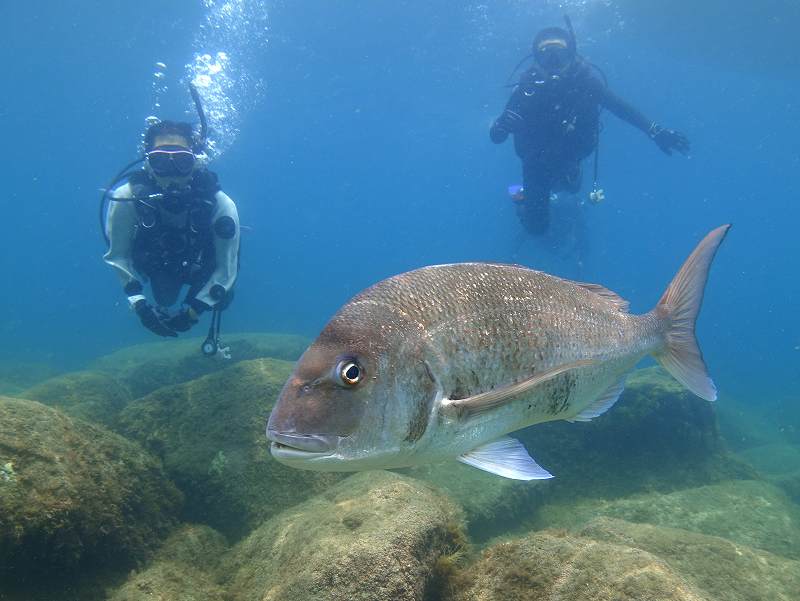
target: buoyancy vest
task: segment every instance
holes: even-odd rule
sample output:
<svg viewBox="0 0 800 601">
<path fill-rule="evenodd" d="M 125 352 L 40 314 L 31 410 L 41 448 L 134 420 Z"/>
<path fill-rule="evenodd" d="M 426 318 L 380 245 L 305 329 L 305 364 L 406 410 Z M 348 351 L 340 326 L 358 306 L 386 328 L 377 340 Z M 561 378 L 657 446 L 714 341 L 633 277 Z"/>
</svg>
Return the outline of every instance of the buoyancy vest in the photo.
<svg viewBox="0 0 800 601">
<path fill-rule="evenodd" d="M 140 273 L 150 276 L 156 272 L 168 275 L 184 283 L 190 283 L 198 272 L 211 273 L 215 267 L 214 237 L 211 222 L 216 206 L 216 194 L 220 189 L 216 174 L 207 170 L 196 171 L 189 186 L 181 191 L 166 191 L 159 187 L 148 173 L 143 170 L 132 175 L 129 180 L 137 215 L 137 222 L 132 251 L 134 266 Z"/>
</svg>

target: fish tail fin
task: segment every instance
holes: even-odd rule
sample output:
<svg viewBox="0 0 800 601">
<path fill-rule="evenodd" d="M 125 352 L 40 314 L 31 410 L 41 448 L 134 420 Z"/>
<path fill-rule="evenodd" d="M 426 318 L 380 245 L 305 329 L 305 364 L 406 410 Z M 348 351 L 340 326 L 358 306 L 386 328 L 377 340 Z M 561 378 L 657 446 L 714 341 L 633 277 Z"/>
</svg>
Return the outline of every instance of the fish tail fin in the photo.
<svg viewBox="0 0 800 601">
<path fill-rule="evenodd" d="M 666 345 L 654 353 L 655 358 L 673 377 L 693 393 L 706 400 L 713 401 L 717 398 L 716 388 L 708 373 L 695 333 L 695 324 L 700 309 L 711 264 L 718 249 L 731 225 L 723 225 L 713 230 L 702 240 L 684 263 L 668 287 L 654 310 L 656 315 L 667 322 Z"/>
</svg>

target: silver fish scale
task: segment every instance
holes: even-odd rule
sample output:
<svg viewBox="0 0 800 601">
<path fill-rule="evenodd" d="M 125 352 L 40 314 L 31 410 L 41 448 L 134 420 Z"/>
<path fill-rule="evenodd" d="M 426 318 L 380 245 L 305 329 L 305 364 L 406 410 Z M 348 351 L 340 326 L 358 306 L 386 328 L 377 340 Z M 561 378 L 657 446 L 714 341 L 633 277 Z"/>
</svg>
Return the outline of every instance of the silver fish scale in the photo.
<svg viewBox="0 0 800 601">
<path fill-rule="evenodd" d="M 405 273 L 383 281 L 364 291 L 343 308 L 338 318 L 363 319 L 365 305 L 381 306 L 380 317 L 373 312 L 371 317 L 391 323 L 390 328 L 410 346 L 421 340 L 426 343 L 425 358 L 448 398 L 459 399 L 524 380 L 549 368 L 587 358 L 598 360 L 598 365 L 558 376 L 539 388 L 534 398 L 519 403 L 510 411 L 549 416 L 575 414 L 584 407 L 574 407 L 574 401 L 589 401 L 624 374 L 641 355 L 659 341 L 661 326 L 654 317 L 625 314 L 610 300 L 573 282 L 519 266 L 474 263 L 433 266 Z M 519 416 L 522 422 L 530 421 L 527 417 Z"/>
</svg>

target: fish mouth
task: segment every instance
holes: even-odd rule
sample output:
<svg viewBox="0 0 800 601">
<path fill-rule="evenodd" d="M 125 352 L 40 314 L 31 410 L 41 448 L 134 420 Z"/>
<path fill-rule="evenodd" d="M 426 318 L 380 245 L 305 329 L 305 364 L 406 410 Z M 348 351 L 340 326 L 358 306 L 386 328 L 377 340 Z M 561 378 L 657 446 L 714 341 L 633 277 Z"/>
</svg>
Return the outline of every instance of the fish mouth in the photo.
<svg viewBox="0 0 800 601">
<path fill-rule="evenodd" d="M 272 455 L 277 458 L 292 459 L 308 459 L 330 455 L 335 451 L 338 441 L 338 436 L 333 436 L 279 432 L 268 428 L 267 437 L 271 442 L 270 450 Z"/>
</svg>

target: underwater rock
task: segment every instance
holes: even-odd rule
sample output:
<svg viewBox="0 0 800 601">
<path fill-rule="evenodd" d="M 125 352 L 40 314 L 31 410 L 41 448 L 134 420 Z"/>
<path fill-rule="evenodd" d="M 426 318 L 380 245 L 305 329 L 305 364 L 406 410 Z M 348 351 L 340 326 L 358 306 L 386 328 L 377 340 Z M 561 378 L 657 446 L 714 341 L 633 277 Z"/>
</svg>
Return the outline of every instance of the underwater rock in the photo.
<svg viewBox="0 0 800 601">
<path fill-rule="evenodd" d="M 45 363 L 9 361 L 0 361 L 0 395 L 19 397 L 23 391 L 34 385 L 58 374 L 59 370 Z"/>
<path fill-rule="evenodd" d="M 771 483 L 783 489 L 795 503 L 800 504 L 800 446 L 783 443 L 775 443 L 747 449 L 740 452 L 739 456 L 749 463 Z"/>
<path fill-rule="evenodd" d="M 731 481 L 667 494 L 653 493 L 612 500 L 584 499 L 570 505 L 563 502 L 542 507 L 537 514 L 536 527 L 559 527 L 572 528 L 600 515 L 628 521 L 682 529 L 694 532 L 726 538 L 733 542 L 794 559 L 800 559 L 800 508 L 790 502 L 783 492 L 771 484 L 761 481 Z"/>
<path fill-rule="evenodd" d="M 485 472 L 455 461 L 417 467 L 400 471 L 409 476 L 422 480 L 440 489 L 463 508 L 466 522 L 471 536 L 481 539 L 489 538 L 500 531 L 518 526 L 520 518 L 531 511 L 531 489 L 542 485 L 542 482 L 526 482 L 504 478 Z"/>
<path fill-rule="evenodd" d="M 329 490 L 269 520 L 236 546 L 222 564 L 221 572 L 228 580 L 228 591 L 236 601 L 401 601 L 422 600 L 433 576 L 433 567 L 442 556 L 452 553 L 463 543 L 460 512 L 453 503 L 423 483 L 389 472 L 366 472 L 350 476 Z"/>
<path fill-rule="evenodd" d="M 119 416 L 119 426 L 122 432 L 140 443 L 162 458 L 167 472 L 186 496 L 185 515 L 187 521 L 207 523 L 233 539 L 241 537 L 269 517 L 324 489 L 342 478 L 340 474 L 296 470 L 277 463 L 269 453 L 265 430 L 267 418 L 277 396 L 292 370 L 292 363 L 273 359 L 257 359 L 231 365 L 226 369 L 186 383 L 162 388 L 129 404 Z"/>
<path fill-rule="evenodd" d="M 579 534 L 594 540 L 636 547 L 660 557 L 674 570 L 703 594 L 703 598 L 712 601 L 743 601 L 747 600 L 796 601 L 800 590 L 800 562 L 758 550 L 717 537 L 689 532 L 685 530 L 654 526 L 646 524 L 635 524 L 608 518 L 598 518 L 587 525 Z"/>
<path fill-rule="evenodd" d="M 44 575 L 49 579 L 71 576 L 75 572 L 112 566 L 127 568 L 147 556 L 174 524 L 181 502 L 180 493 L 164 476 L 159 462 L 137 445 L 99 426 L 73 418 L 37 402 L 0 396 L 0 581 L 22 586 L 27 582 L 34 584 Z"/>
<path fill-rule="evenodd" d="M 277 334 L 231 334 L 222 336 L 223 345 L 230 347 L 231 359 L 227 360 L 218 357 L 208 358 L 201 353 L 200 348 L 204 338 L 194 338 L 148 343 L 125 348 L 92 362 L 92 369 L 108 373 L 125 384 L 135 398 L 143 396 L 161 387 L 186 382 L 226 368 L 239 361 L 265 357 L 293 361 L 299 357 L 311 341 L 301 336 Z"/>
<path fill-rule="evenodd" d="M 171 535 L 144 570 L 132 574 L 128 581 L 109 597 L 109 601 L 149 601 L 156 599 L 163 601 L 217 601 L 225 598 L 224 592 L 214 581 L 213 573 L 222 555 L 228 549 L 224 537 L 209 527 L 197 525 L 184 525 Z"/>
<path fill-rule="evenodd" d="M 721 434 L 730 449 L 737 451 L 779 442 L 786 441 L 783 425 L 773 415 L 765 414 L 763 403 L 759 401 L 746 403 L 724 394 L 715 405 Z"/>
<path fill-rule="evenodd" d="M 715 601 L 701 595 L 663 560 L 652 554 L 623 542 L 618 544 L 598 541 L 586 537 L 553 531 L 543 531 L 520 538 L 497 543 L 484 550 L 479 560 L 449 586 L 449 594 L 443 598 L 447 601 L 586 601 Z"/>
<path fill-rule="evenodd" d="M 65 374 L 52 378 L 34 386 L 19 395 L 23 398 L 34 400 L 58 409 L 74 417 L 100 423 L 113 428 L 118 413 L 133 398 L 129 390 L 111 375 L 95 371 L 80 371 Z"/>
</svg>

